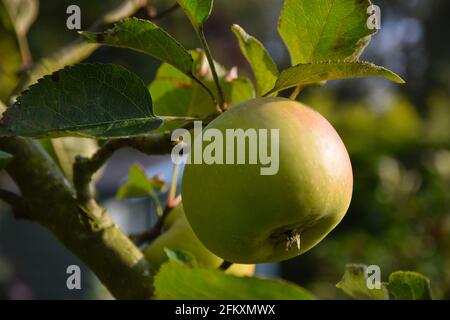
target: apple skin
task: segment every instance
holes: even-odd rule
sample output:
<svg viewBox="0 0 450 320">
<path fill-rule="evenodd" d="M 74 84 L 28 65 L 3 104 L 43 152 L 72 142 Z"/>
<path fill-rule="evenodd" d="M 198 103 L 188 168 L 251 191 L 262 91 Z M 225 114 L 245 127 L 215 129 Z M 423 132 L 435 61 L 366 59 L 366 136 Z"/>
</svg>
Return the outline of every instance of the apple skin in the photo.
<svg viewBox="0 0 450 320">
<path fill-rule="evenodd" d="M 173 250 L 181 250 L 186 251 L 194 255 L 198 263 L 199 267 L 210 269 L 217 269 L 223 263 L 223 259 L 219 258 L 207 249 L 198 239 L 194 233 L 187 220 L 182 205 L 179 205 L 170 212 L 164 224 L 165 232 L 146 247 L 143 249 L 144 255 L 154 269 L 157 270 L 164 263 L 169 260 L 164 250 L 166 248 Z M 253 276 L 255 271 L 255 265 L 251 264 L 242 265 L 238 264 L 234 264 L 226 270 L 227 274 L 238 276 Z"/>
<path fill-rule="evenodd" d="M 238 164 L 187 164 L 184 172 L 182 184 L 182 195 L 186 216 L 195 233 L 205 246 L 219 257 L 234 263 L 261 263 L 281 261 L 294 257 L 309 250 L 321 241 L 343 219 L 351 201 L 353 185 L 353 177 L 351 163 L 346 149 L 338 134 L 328 121 L 317 112 L 306 106 L 297 102 L 282 98 L 260 98 L 250 100 L 230 109 L 211 122 L 204 130 L 211 128 L 219 129 L 225 136 L 225 129 L 279 129 L 279 170 L 276 175 L 264 176 L 260 174 L 260 165 Z M 294 241 L 299 235 L 300 241 L 300 250 Z"/>
</svg>

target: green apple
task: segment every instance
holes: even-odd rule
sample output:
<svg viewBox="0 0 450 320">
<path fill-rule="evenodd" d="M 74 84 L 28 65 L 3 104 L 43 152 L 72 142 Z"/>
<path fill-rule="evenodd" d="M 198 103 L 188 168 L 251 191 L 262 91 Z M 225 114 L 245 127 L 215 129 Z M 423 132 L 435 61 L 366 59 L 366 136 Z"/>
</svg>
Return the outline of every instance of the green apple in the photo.
<svg viewBox="0 0 450 320">
<path fill-rule="evenodd" d="M 278 129 L 278 172 L 272 175 L 262 175 L 260 164 L 186 164 L 182 184 L 182 195 L 186 216 L 195 233 L 204 245 L 216 255 L 232 263 L 261 263 L 285 260 L 296 256 L 310 249 L 320 242 L 343 218 L 350 204 L 353 185 L 353 177 L 351 163 L 346 149 L 338 134 L 328 121 L 317 112 L 306 106 L 297 102 L 282 98 L 260 98 L 245 102 L 222 114 L 208 125 L 204 130 L 215 129 L 220 131 L 224 137 L 229 129 L 257 130 L 264 129 L 268 132 Z M 231 142 L 224 139 L 222 152 L 228 151 L 225 144 Z M 246 145 L 246 156 L 250 154 L 249 144 Z M 192 152 L 196 152 L 194 144 Z"/>
<path fill-rule="evenodd" d="M 181 250 L 186 251 L 194 255 L 200 267 L 211 269 L 217 269 L 224 261 L 215 255 L 206 248 L 195 235 L 186 218 L 182 204 L 171 211 L 165 221 L 164 226 L 164 233 L 150 244 L 144 250 L 144 255 L 154 269 L 158 269 L 162 264 L 168 260 L 167 256 L 164 249 L 167 248 L 173 250 Z M 255 265 L 248 264 L 248 265 L 233 264 L 230 268 L 227 269 L 226 273 L 238 276 L 253 276 L 255 269 Z"/>
</svg>

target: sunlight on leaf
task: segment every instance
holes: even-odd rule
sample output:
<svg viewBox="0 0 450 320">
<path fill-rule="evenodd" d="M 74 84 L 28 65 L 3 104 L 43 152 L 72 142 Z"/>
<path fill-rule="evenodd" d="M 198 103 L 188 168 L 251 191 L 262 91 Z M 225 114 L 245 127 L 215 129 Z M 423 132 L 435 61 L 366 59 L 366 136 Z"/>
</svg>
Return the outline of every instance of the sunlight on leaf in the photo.
<svg viewBox="0 0 450 320">
<path fill-rule="evenodd" d="M 283 8 L 279 18 L 279 32 L 290 53 L 292 65 L 303 64 L 320 61 L 331 60 L 340 60 L 347 59 L 353 61 L 357 60 L 369 42 L 371 35 L 377 31 L 367 28 L 367 9 L 372 3 L 368 0 L 285 0 Z"/>
<path fill-rule="evenodd" d="M 238 25 L 233 25 L 232 29 L 238 40 L 242 52 L 251 66 L 256 79 L 258 95 L 260 96 L 274 87 L 278 74 L 278 68 L 268 52 L 260 41 L 246 33 L 244 29 Z"/>
<path fill-rule="evenodd" d="M 275 280 L 267 280 L 258 278 L 238 277 L 226 274 L 220 271 L 186 267 L 175 261 L 171 261 L 163 265 L 155 278 L 156 299 L 179 300 L 259 300 L 310 300 L 316 298 L 304 289 L 298 286 L 285 281 Z"/>
<path fill-rule="evenodd" d="M 356 62 L 331 61 L 327 62 L 306 64 L 300 64 L 289 68 L 281 72 L 275 86 L 268 94 L 291 88 L 300 85 L 309 85 L 323 81 L 350 78 L 357 78 L 373 76 L 378 76 L 383 77 L 391 81 L 401 84 L 405 83 L 405 81 L 393 72 L 385 68 L 366 62 Z"/>
<path fill-rule="evenodd" d="M 149 93 L 141 79 L 121 66 L 109 64 L 79 64 L 59 71 L 43 78 L 21 95 L 13 106 L 4 113 L 1 122 L 2 133 L 6 132 L 10 135 L 29 137 L 47 137 L 80 136 L 104 138 L 132 136 L 149 132 L 157 128 L 161 125 L 162 120 L 154 116 L 152 106 L 152 101 Z"/>
</svg>

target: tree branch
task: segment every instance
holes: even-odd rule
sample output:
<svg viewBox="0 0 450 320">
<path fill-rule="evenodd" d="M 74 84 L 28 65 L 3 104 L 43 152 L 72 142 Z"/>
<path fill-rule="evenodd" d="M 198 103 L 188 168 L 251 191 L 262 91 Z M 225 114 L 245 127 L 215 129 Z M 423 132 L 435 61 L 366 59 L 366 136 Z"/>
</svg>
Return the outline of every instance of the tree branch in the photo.
<svg viewBox="0 0 450 320">
<path fill-rule="evenodd" d="M 169 134 L 161 134 L 159 135 L 140 136 L 129 138 L 115 139 L 107 141 L 91 158 L 77 157 L 73 169 L 73 179 L 76 192 L 79 203 L 94 210 L 95 206 L 93 202 L 94 197 L 91 191 L 90 184 L 92 180 L 92 176 L 102 167 L 117 150 L 127 147 L 131 147 L 148 155 L 158 155 L 169 154 L 176 142 L 172 142 Z"/>
<path fill-rule="evenodd" d="M 91 269 L 114 296 L 119 299 L 145 299 L 153 297 L 153 280 L 150 267 L 142 253 L 122 231 L 112 221 L 109 215 L 92 200 L 95 210 L 91 210 L 90 206 L 81 205 L 76 197 L 76 191 L 60 171 L 55 163 L 37 142 L 28 139 L 16 138 L 0 138 L 0 149 L 15 155 L 7 170 L 20 189 L 27 205 L 26 218 L 37 222 L 47 228 L 71 251 L 79 257 Z M 79 39 L 62 48 L 33 66 L 28 75 L 17 87 L 15 91 L 17 93 L 42 76 L 67 65 L 81 61 L 95 50 L 99 45 L 85 43 Z M 161 139 L 149 140 L 141 138 L 111 142 L 112 147 L 106 147 L 88 167 L 88 172 L 103 164 L 118 148 L 122 148 L 125 144 L 143 151 L 152 149 L 152 153 L 169 146 L 168 140 L 160 136 Z M 149 0 L 128 0 L 106 15 L 89 29 L 107 28 L 110 24 L 136 13 L 139 9 L 148 4 Z M 0 192 L 4 200 L 14 203 L 19 202 L 19 197 L 8 192 Z"/>
<path fill-rule="evenodd" d="M 73 180 L 77 197 L 79 203 L 93 210 L 98 210 L 97 206 L 93 200 L 94 196 L 92 193 L 90 184 L 92 180 L 92 176 L 107 162 L 116 151 L 126 147 L 130 147 L 148 155 L 161 155 L 170 154 L 173 148 L 178 142 L 176 141 L 171 141 L 171 133 L 159 134 L 145 135 L 128 138 L 115 139 L 109 140 L 90 158 L 81 157 L 77 157 L 73 169 Z M 217 112 L 210 115 L 202 119 L 202 124 L 207 125 L 221 113 Z M 194 122 L 191 121 L 182 128 L 189 130 L 193 128 Z"/>
<path fill-rule="evenodd" d="M 28 206 L 31 210 L 27 212 L 27 218 L 37 222 L 49 229 L 65 246 L 87 264 L 100 280 L 117 299 L 144 299 L 151 298 L 153 294 L 153 281 L 150 267 L 142 253 L 120 229 L 112 221 L 108 214 L 104 211 L 95 212 L 80 206 L 76 199 L 74 190 L 52 160 L 37 142 L 20 138 L 0 138 L 0 149 L 14 155 L 13 159 L 6 169 L 19 187 Z"/>
</svg>

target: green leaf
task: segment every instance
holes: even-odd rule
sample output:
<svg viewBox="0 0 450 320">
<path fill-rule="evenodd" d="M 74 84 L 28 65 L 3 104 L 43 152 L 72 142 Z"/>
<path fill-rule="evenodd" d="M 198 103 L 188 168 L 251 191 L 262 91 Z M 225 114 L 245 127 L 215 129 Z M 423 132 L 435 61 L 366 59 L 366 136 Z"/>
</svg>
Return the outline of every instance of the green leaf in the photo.
<svg viewBox="0 0 450 320">
<path fill-rule="evenodd" d="M 26 35 L 30 27 L 35 20 L 38 14 L 39 6 L 39 2 L 36 0 L 2 0 L 7 10 L 13 24 L 16 32 L 18 36 L 22 37 Z"/>
<path fill-rule="evenodd" d="M 76 41 L 58 50 L 43 58 L 35 64 L 29 72 L 28 78 L 22 87 L 26 88 L 35 83 L 41 78 L 65 67 L 71 65 L 81 62 L 90 56 L 100 45 L 83 42 L 85 41 Z"/>
<path fill-rule="evenodd" d="M 245 278 L 228 275 L 220 271 L 186 267 L 174 261 L 163 264 L 159 272 L 155 277 L 156 299 L 175 300 L 252 300 L 308 300 L 315 299 L 311 294 L 304 289 L 296 285 L 287 282 L 274 280 L 265 280 L 257 278 Z"/>
<path fill-rule="evenodd" d="M 184 117 L 202 118 L 216 112 L 216 107 L 205 90 L 196 82 L 173 67 L 168 64 L 162 64 L 158 71 L 154 80 L 149 87 L 153 99 L 155 114 L 161 117 L 169 116 Z M 253 85 L 250 80 L 243 78 L 237 78 L 229 79 L 227 76 L 228 72 L 221 66 L 217 65 L 216 69 L 218 69 L 221 83 L 225 93 L 225 99 L 230 106 L 233 106 L 255 97 Z M 192 52 L 194 63 L 195 76 L 202 80 L 212 91 L 215 88 L 210 69 L 203 52 L 196 52 Z M 170 123 L 166 123 L 158 131 L 168 131 L 184 125 L 187 121 L 175 121 Z"/>
<path fill-rule="evenodd" d="M 172 65 L 182 72 L 189 75 L 192 75 L 193 60 L 188 51 L 175 39 L 165 31 L 150 21 L 136 18 L 129 18 L 116 24 L 113 28 L 101 33 L 85 32 L 79 32 L 88 42 L 126 48 L 142 52 Z"/>
<path fill-rule="evenodd" d="M 82 39 L 77 39 L 71 43 L 53 52 L 49 55 L 34 63 L 31 69 L 28 73 L 29 78 L 22 86 L 22 88 L 26 88 L 44 76 L 52 73 L 67 66 L 81 62 L 87 58 L 100 46 L 99 44 L 87 43 Z M 127 0 L 122 2 L 119 6 L 104 14 L 99 20 L 104 25 L 110 25 L 116 22 L 136 13 L 143 5 L 141 0 Z"/>
<path fill-rule="evenodd" d="M 258 96 L 260 96 L 272 89 L 275 84 L 279 71 L 274 61 L 261 42 L 252 36 L 246 33 L 244 29 L 238 25 L 233 25 L 232 29 L 238 40 L 241 51 L 251 66 L 256 79 Z"/>
<path fill-rule="evenodd" d="M 14 156 L 10 154 L 0 150 L 0 170 L 4 169 L 9 163 L 12 159 L 13 157 Z"/>
<path fill-rule="evenodd" d="M 308 85 L 328 80 L 334 80 L 348 78 L 356 78 L 372 76 L 380 76 L 397 83 L 403 84 L 405 81 L 392 71 L 368 62 L 361 62 L 329 61 L 327 62 L 320 62 L 308 64 L 300 64 L 289 68 L 281 72 L 276 82 L 275 86 L 268 94 L 276 92 L 301 85 L 302 86 Z"/>
<path fill-rule="evenodd" d="M 16 103 L 4 113 L 1 122 L 2 130 L 12 135 L 35 138 L 42 137 L 81 136 L 100 138 L 122 137 L 143 134 L 158 128 L 161 124 L 162 120 L 154 116 L 152 108 L 152 101 L 149 93 L 141 79 L 121 66 L 109 64 L 80 64 L 71 67 L 67 67 L 49 76 L 44 77 L 18 98 Z"/>
<path fill-rule="evenodd" d="M 180 6 L 185 12 L 191 22 L 196 29 L 200 29 L 206 21 L 211 14 L 213 6 L 213 0 L 176 0 Z"/>
<path fill-rule="evenodd" d="M 347 294 L 352 297 L 356 299 L 369 300 L 389 300 L 389 295 L 386 286 L 381 282 L 381 289 L 369 289 L 367 285 L 367 265 L 357 265 L 353 264 L 351 265 L 347 265 L 343 277 L 336 287 L 342 290 Z"/>
<path fill-rule="evenodd" d="M 157 193 L 165 192 L 167 188 L 166 184 L 160 178 L 156 177 L 149 179 L 146 174 L 144 170 L 140 165 L 135 164 L 129 167 L 129 172 L 128 181 L 123 185 L 120 188 L 115 197 L 120 200 L 127 198 L 146 197 L 151 197 L 156 196 Z"/>
<path fill-rule="evenodd" d="M 198 267 L 198 263 L 195 257 L 195 256 L 188 252 L 181 250 L 173 250 L 166 248 L 164 250 L 170 261 L 174 261 L 182 265 L 195 268 Z"/>
<path fill-rule="evenodd" d="M 279 32 L 290 52 L 292 65 L 303 64 L 320 61 L 331 60 L 357 60 L 369 42 L 371 36 L 376 30 L 370 30 L 367 26 L 367 9 L 372 3 L 368 0 L 285 0 L 279 20 Z"/>
<path fill-rule="evenodd" d="M 0 0 L 0 78 L 0 100 L 6 101 L 17 84 L 20 78 L 17 75 L 17 71 L 21 69 L 22 65 L 22 60 L 16 37 L 16 35 L 10 19 L 2 2 Z"/>
<path fill-rule="evenodd" d="M 230 107 L 231 108 L 245 101 L 255 98 L 255 90 L 252 82 L 248 78 L 240 77 L 242 78 L 237 78 L 229 81 L 225 80 L 220 81 L 223 88 L 225 97 L 225 101 L 229 103 Z"/>
<path fill-rule="evenodd" d="M 430 284 L 430 280 L 426 277 L 416 272 L 397 271 L 397 272 L 392 273 L 389 277 L 388 289 L 390 294 L 393 299 L 404 300 L 432 300 L 432 297 Z"/>
</svg>

